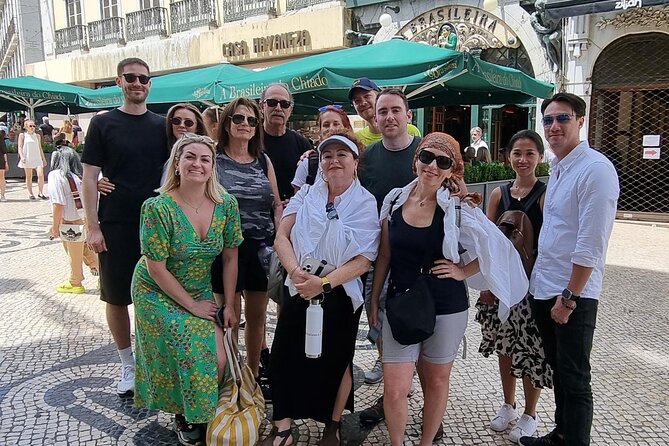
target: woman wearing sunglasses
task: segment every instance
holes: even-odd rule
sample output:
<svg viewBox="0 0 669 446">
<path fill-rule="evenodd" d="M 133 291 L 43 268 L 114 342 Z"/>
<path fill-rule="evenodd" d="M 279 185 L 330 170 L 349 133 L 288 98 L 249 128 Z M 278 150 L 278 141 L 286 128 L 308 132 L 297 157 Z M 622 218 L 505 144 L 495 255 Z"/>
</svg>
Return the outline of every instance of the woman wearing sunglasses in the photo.
<svg viewBox="0 0 669 446">
<path fill-rule="evenodd" d="M 353 412 L 352 362 L 363 301 L 363 286 L 359 276 L 366 272 L 376 256 L 378 247 L 379 225 L 375 198 L 358 182 L 357 173 L 361 144 L 350 131 L 340 130 L 321 142 L 318 149 L 323 180 L 299 190 L 287 205 L 277 234 L 275 246 L 280 259 L 289 274 L 286 283 L 290 292 L 284 299 L 276 329 L 271 357 L 270 378 L 273 396 L 273 414 L 274 426 L 270 435 L 261 442 L 261 446 L 288 446 L 294 443 L 290 428 L 292 420 L 310 418 L 326 424 L 326 428 L 318 444 L 324 446 L 339 445 L 341 419 L 344 409 Z M 322 352 L 320 358 L 306 358 L 305 353 L 306 310 L 314 298 L 320 299 L 323 311 Z M 322 278 L 302 269 L 308 259 L 323 260 L 336 268 Z"/>
<path fill-rule="evenodd" d="M 408 416 L 407 397 L 417 361 L 424 395 L 423 420 L 421 446 L 430 446 L 441 425 L 448 399 L 450 373 L 467 325 L 469 307 L 467 285 L 479 289 L 495 289 L 500 297 L 500 317 L 504 320 L 510 307 L 521 300 L 527 291 L 528 283 L 518 255 L 512 245 L 478 207 L 461 204 L 460 198 L 468 202 L 481 202 L 479 194 L 466 194 L 463 181 L 464 166 L 458 142 L 448 134 L 432 132 L 420 141 L 412 165 L 418 178 L 402 189 L 394 189 L 385 197 L 381 212 L 381 243 L 374 276 L 370 322 L 377 323 L 379 299 L 385 279 L 390 273 L 387 305 L 413 286 L 421 273 L 426 276 L 436 315 L 436 321 L 433 334 L 422 342 L 404 346 L 396 340 L 386 314 L 383 326 L 384 409 L 392 445 L 402 445 Z"/>
<path fill-rule="evenodd" d="M 41 146 L 41 137 L 36 131 L 36 126 L 34 121 L 27 119 L 24 123 L 25 132 L 20 134 L 18 140 L 18 151 L 20 160 L 18 164 L 18 168 L 23 168 L 25 173 L 25 181 L 30 200 L 36 200 L 33 191 L 33 170 L 37 170 L 38 186 L 38 198 L 45 200 L 49 198 L 43 194 L 44 182 L 44 166 L 46 166 L 46 159 Z"/>
<path fill-rule="evenodd" d="M 319 131 L 319 139 L 322 141 L 333 132 L 343 129 L 352 130 L 352 126 L 346 113 L 341 105 L 328 105 L 319 108 L 319 114 L 317 119 L 317 123 Z M 310 172 L 311 167 L 310 163 L 311 155 L 301 159 L 297 167 L 294 178 L 291 183 L 296 192 L 305 184 L 312 184 L 320 178 L 318 166 L 316 164 L 317 172 Z M 312 154 L 313 150 L 308 152 Z"/>
<path fill-rule="evenodd" d="M 247 98 L 238 98 L 227 105 L 221 114 L 217 150 L 218 179 L 221 185 L 238 200 L 244 241 L 239 248 L 235 309 L 238 319 L 241 312 L 241 296 L 243 291 L 245 302 L 245 339 L 248 364 L 257 379 L 259 375 L 260 353 L 265 341 L 265 323 L 268 300 L 267 290 L 268 278 L 258 256 L 259 249 L 272 245 L 276 225 L 280 220 L 283 208 L 279 196 L 275 172 L 271 162 L 262 150 L 263 132 L 260 120 L 260 111 L 255 101 Z M 212 269 L 212 284 L 215 293 L 223 293 L 222 266 L 218 258 Z"/>
</svg>

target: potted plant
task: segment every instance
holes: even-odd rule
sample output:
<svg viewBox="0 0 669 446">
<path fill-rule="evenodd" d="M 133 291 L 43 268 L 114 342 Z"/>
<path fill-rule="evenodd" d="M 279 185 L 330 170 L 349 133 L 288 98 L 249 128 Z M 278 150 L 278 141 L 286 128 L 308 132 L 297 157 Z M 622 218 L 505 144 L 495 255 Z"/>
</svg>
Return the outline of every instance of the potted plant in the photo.
<svg viewBox="0 0 669 446">
<path fill-rule="evenodd" d="M 502 185 L 515 178 L 515 173 L 508 163 L 493 162 L 489 163 L 480 163 L 469 165 L 465 165 L 464 178 L 467 188 L 469 192 L 478 192 L 484 197 L 481 206 L 484 210 L 491 194 L 494 189 Z M 540 163 L 537 167 L 536 174 L 542 181 L 547 182 L 549 171 L 549 163 Z"/>
</svg>

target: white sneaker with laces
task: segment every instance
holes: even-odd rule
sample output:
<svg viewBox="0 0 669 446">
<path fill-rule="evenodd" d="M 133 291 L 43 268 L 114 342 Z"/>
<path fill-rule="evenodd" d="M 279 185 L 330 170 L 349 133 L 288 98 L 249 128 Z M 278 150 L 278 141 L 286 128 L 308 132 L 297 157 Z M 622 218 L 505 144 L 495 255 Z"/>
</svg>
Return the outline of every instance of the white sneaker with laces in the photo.
<svg viewBox="0 0 669 446">
<path fill-rule="evenodd" d="M 518 421 L 515 426 L 510 432 L 509 436 L 509 440 L 515 443 L 518 443 L 521 437 L 529 436 L 528 437 L 534 436 L 538 426 L 539 418 L 538 414 L 533 418 L 531 415 L 523 414 Z"/>
<path fill-rule="evenodd" d="M 370 371 L 365 372 L 364 381 L 366 384 L 375 384 L 381 382 L 383 379 L 383 366 L 381 358 L 377 358 L 376 362 Z"/>
<path fill-rule="evenodd" d="M 495 417 L 491 420 L 490 424 L 490 428 L 495 431 L 500 432 L 505 431 L 510 423 L 518 419 L 518 414 L 516 409 L 512 406 L 506 403 L 504 403 L 500 408 L 497 413 Z"/>
<path fill-rule="evenodd" d="M 117 394 L 121 397 L 130 397 L 134 396 L 135 382 L 135 369 L 134 365 L 126 365 L 121 367 L 121 373 L 120 380 L 117 385 Z"/>
</svg>

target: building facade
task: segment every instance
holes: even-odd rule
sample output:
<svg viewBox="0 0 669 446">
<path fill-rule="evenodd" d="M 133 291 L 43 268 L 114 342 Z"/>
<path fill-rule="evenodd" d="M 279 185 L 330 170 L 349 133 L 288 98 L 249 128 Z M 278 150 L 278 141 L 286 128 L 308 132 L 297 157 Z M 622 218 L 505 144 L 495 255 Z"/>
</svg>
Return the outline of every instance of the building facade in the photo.
<svg viewBox="0 0 669 446">
<path fill-rule="evenodd" d="M 53 12 L 42 16 L 43 24 L 53 30 L 53 41 L 45 47 L 46 61 L 27 65 L 26 71 L 36 76 L 91 87 L 109 84 L 116 74 L 116 64 L 125 57 L 139 57 L 147 61 L 154 74 L 207 66 L 227 61 L 249 67 L 260 67 L 308 54 L 342 48 L 345 42 L 344 33 L 350 26 L 348 12 L 343 1 L 321 0 L 35 0 L 40 2 L 43 9 Z"/>
<path fill-rule="evenodd" d="M 43 36 L 40 18 L 41 14 L 40 0 L 0 0 L 0 78 L 16 77 L 25 74 L 24 68 L 26 64 L 34 63 L 44 59 Z"/>
</svg>

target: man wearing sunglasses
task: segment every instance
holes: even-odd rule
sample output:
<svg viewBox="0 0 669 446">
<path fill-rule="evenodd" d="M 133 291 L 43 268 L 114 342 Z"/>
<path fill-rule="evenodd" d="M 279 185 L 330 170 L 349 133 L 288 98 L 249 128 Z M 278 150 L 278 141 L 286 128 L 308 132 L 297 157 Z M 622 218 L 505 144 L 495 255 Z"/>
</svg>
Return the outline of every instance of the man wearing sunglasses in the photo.
<svg viewBox="0 0 669 446">
<path fill-rule="evenodd" d="M 551 164 L 552 169 L 544 204 L 544 221 L 538 244 L 538 255 L 531 278 L 530 287 L 532 311 L 542 338 L 547 361 L 552 366 L 556 408 L 554 430 L 542 437 L 521 437 L 520 444 L 528 446 L 589 446 L 593 412 L 590 360 L 599 299 L 601 293 L 606 252 L 616 212 L 619 187 L 617 174 L 611 162 L 599 152 L 591 148 L 586 140 L 581 141 L 579 134 L 585 120 L 586 104 L 580 97 L 569 93 L 559 93 L 543 102 L 541 109 L 545 136 L 556 157 Z"/>
<path fill-rule="evenodd" d="M 312 145 L 307 138 L 296 132 L 287 128 L 287 124 L 293 109 L 292 96 L 286 84 L 276 83 L 266 87 L 261 96 L 261 103 L 264 120 L 263 124 L 264 136 L 264 148 L 274 167 L 281 199 L 284 202 L 292 197 L 294 193 L 294 189 L 291 183 L 295 175 L 298 163 L 303 153 L 308 150 L 312 149 Z"/>
<path fill-rule="evenodd" d="M 377 98 L 381 90 L 378 85 L 365 76 L 354 81 L 349 91 L 349 97 L 358 115 L 364 119 L 367 125 L 362 129 L 356 132 L 356 135 L 361 141 L 366 146 L 381 140 L 383 135 L 375 120 L 375 110 Z M 421 137 L 419 129 L 410 123 L 407 123 L 407 130 L 410 135 Z"/>
<path fill-rule="evenodd" d="M 132 353 L 128 307 L 131 303 L 130 285 L 134 268 L 140 257 L 139 226 L 141 204 L 148 198 L 155 195 L 155 189 L 159 186 L 163 166 L 168 157 L 164 118 L 147 110 L 146 101 L 151 85 L 149 67 L 142 59 L 130 58 L 118 63 L 116 82 L 123 92 L 124 104 L 119 108 L 96 116 L 91 120 L 82 157 L 83 167 L 83 200 L 88 226 L 87 243 L 94 252 L 99 253 L 101 300 L 105 302 L 107 322 L 118 350 L 121 361 L 121 378 L 117 385 L 117 393 L 122 397 L 129 397 L 134 395 L 134 358 Z M 115 185 L 114 193 L 100 196 L 98 204 L 97 182 L 100 172 Z"/>
</svg>

